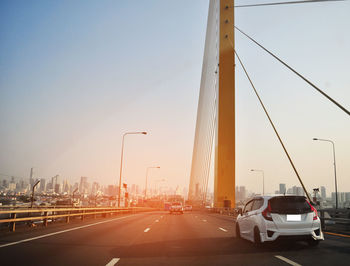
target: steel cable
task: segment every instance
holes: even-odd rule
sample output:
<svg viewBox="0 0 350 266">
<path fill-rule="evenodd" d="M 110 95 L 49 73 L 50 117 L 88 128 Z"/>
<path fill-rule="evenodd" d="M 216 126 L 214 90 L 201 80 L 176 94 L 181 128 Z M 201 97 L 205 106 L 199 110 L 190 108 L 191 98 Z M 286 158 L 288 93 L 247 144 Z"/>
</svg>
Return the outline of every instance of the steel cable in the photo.
<svg viewBox="0 0 350 266">
<path fill-rule="evenodd" d="M 333 103 L 342 110 L 348 115 L 350 115 L 350 112 L 340 104 L 315 85 L 310 81 L 294 69 L 266 48 L 259 43 L 254 39 L 238 28 L 239 27 L 234 26 L 235 30 L 236 29 L 245 36 L 261 48 L 277 60 L 285 66 L 302 79 L 315 89 L 325 97 Z"/>
</svg>

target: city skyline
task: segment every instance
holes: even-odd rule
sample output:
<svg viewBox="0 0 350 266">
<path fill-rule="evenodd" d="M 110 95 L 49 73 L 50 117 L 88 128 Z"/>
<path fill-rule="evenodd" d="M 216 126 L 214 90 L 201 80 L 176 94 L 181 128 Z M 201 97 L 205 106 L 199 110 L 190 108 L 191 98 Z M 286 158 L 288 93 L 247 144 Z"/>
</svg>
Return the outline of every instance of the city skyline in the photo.
<svg viewBox="0 0 350 266">
<path fill-rule="evenodd" d="M 161 169 L 151 174 L 155 179 L 166 178 L 171 186 L 188 186 L 190 173 L 208 8 L 208 0 L 169 2 L 160 1 L 142 2 L 106 2 L 101 5 L 89 0 L 83 5 L 67 1 L 51 4 L 44 1 L 19 4 L 10 1 L 1 3 L 0 15 L 1 28 L 0 61 L 0 123 L 4 126 L 0 132 L 0 173 L 26 177 L 31 167 L 35 167 L 37 176 L 48 177 L 58 174 L 65 178 L 96 177 L 100 183 L 117 183 L 118 178 L 122 135 L 126 132 L 144 130 L 149 134 L 143 137 L 134 136 L 126 139 L 124 174 L 125 182 L 142 184 L 148 166 L 160 165 Z M 349 138 L 350 124 L 347 117 L 251 44 L 237 32 L 236 45 L 279 130 L 308 190 L 323 184 L 329 191 L 335 189 L 331 146 L 327 143 L 314 142 L 313 138 L 328 138 L 335 141 L 337 161 L 338 190 L 350 191 Z M 346 69 L 350 56 L 350 37 L 344 33 L 350 26 L 347 9 L 350 3 L 332 3 L 253 9 L 236 9 L 236 24 L 283 58 L 347 107 L 350 94 L 347 86 L 350 82 Z M 236 66 L 237 137 L 236 184 L 245 186 L 253 191 L 260 191 L 260 175 L 250 173 L 249 169 L 256 168 L 265 170 L 266 192 L 273 192 L 280 182 L 298 186 L 298 181 L 253 95 L 240 67 Z M 210 176 L 209 189 L 213 190 L 213 175 Z M 269 69 L 268 73 L 262 74 L 260 69 Z M 174 10 L 169 15 L 161 11 Z M 137 16 L 140 20 L 129 19 Z"/>
</svg>

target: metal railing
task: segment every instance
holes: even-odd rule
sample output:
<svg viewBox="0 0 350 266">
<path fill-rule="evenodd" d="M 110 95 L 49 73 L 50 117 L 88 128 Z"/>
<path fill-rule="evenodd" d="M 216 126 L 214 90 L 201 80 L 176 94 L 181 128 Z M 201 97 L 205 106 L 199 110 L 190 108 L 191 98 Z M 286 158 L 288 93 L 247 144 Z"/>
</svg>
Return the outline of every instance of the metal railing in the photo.
<svg viewBox="0 0 350 266">
<path fill-rule="evenodd" d="M 10 231 L 15 231 L 16 227 L 16 223 L 21 222 L 28 222 L 33 223 L 33 221 L 42 221 L 44 226 L 48 225 L 49 220 L 53 221 L 60 218 L 66 218 L 66 223 L 69 223 L 71 217 L 80 217 L 82 221 L 88 216 L 93 216 L 95 219 L 99 214 L 103 217 L 109 215 L 125 213 L 135 213 L 139 212 L 154 211 L 158 209 L 143 207 L 122 208 L 110 207 L 75 207 L 49 208 L 34 208 L 20 209 L 4 210 L 0 210 L 0 224 L 8 223 Z"/>
</svg>

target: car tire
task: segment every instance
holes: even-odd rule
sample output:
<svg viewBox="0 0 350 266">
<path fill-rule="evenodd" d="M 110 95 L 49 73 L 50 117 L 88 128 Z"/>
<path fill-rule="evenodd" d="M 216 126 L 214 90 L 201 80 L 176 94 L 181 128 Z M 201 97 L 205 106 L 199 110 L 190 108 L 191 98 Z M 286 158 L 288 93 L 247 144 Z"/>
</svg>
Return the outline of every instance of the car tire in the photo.
<svg viewBox="0 0 350 266">
<path fill-rule="evenodd" d="M 237 239 L 241 239 L 241 236 L 239 224 L 237 222 L 236 227 L 236 237 Z"/>
<path fill-rule="evenodd" d="M 261 241 L 260 231 L 258 227 L 255 227 L 254 230 L 254 243 L 256 246 L 260 246 L 262 242 Z"/>
<path fill-rule="evenodd" d="M 317 245 L 321 242 L 320 241 L 312 239 L 308 241 L 308 245 L 311 247 L 312 247 L 319 246 Z"/>
</svg>

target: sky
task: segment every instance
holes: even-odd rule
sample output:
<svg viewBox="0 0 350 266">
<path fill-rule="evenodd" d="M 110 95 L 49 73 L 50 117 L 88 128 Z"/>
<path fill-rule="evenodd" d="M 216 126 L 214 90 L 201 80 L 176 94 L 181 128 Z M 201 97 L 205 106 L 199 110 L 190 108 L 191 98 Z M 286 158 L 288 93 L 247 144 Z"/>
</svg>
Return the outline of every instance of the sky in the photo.
<svg viewBox="0 0 350 266">
<path fill-rule="evenodd" d="M 0 1 L 0 173 L 28 178 L 32 166 L 36 177 L 48 178 L 57 174 L 74 182 L 84 175 L 103 184 L 118 183 L 122 134 L 131 131 L 147 131 L 148 135 L 128 135 L 125 140 L 124 168 L 123 182 L 144 185 L 147 166 L 161 166 L 150 171 L 150 183 L 154 185 L 158 180 L 165 179 L 165 186 L 188 186 L 189 182 L 209 1 L 202 0 L 96 1 Z M 333 139 L 336 145 L 338 191 L 350 191 L 349 137 L 350 127 L 349 117 L 289 71 L 237 32 L 235 45 L 266 105 L 308 189 L 325 185 L 328 193 L 334 190 L 332 151 L 329 143 L 312 141 L 313 137 Z M 350 2 L 338 2 L 268 7 L 240 8 L 235 10 L 235 24 L 281 57 L 350 110 L 349 69 L 350 55 L 349 16 Z M 288 187 L 299 184 L 238 63 L 236 69 L 236 122 L 237 140 L 236 183 L 256 192 L 261 192 L 260 175 L 248 170 L 252 168 L 265 170 L 265 191 L 270 192 L 277 190 L 279 183 L 286 183 Z M 244 0 L 235 3 L 258 3 L 263 1 Z"/>
</svg>

